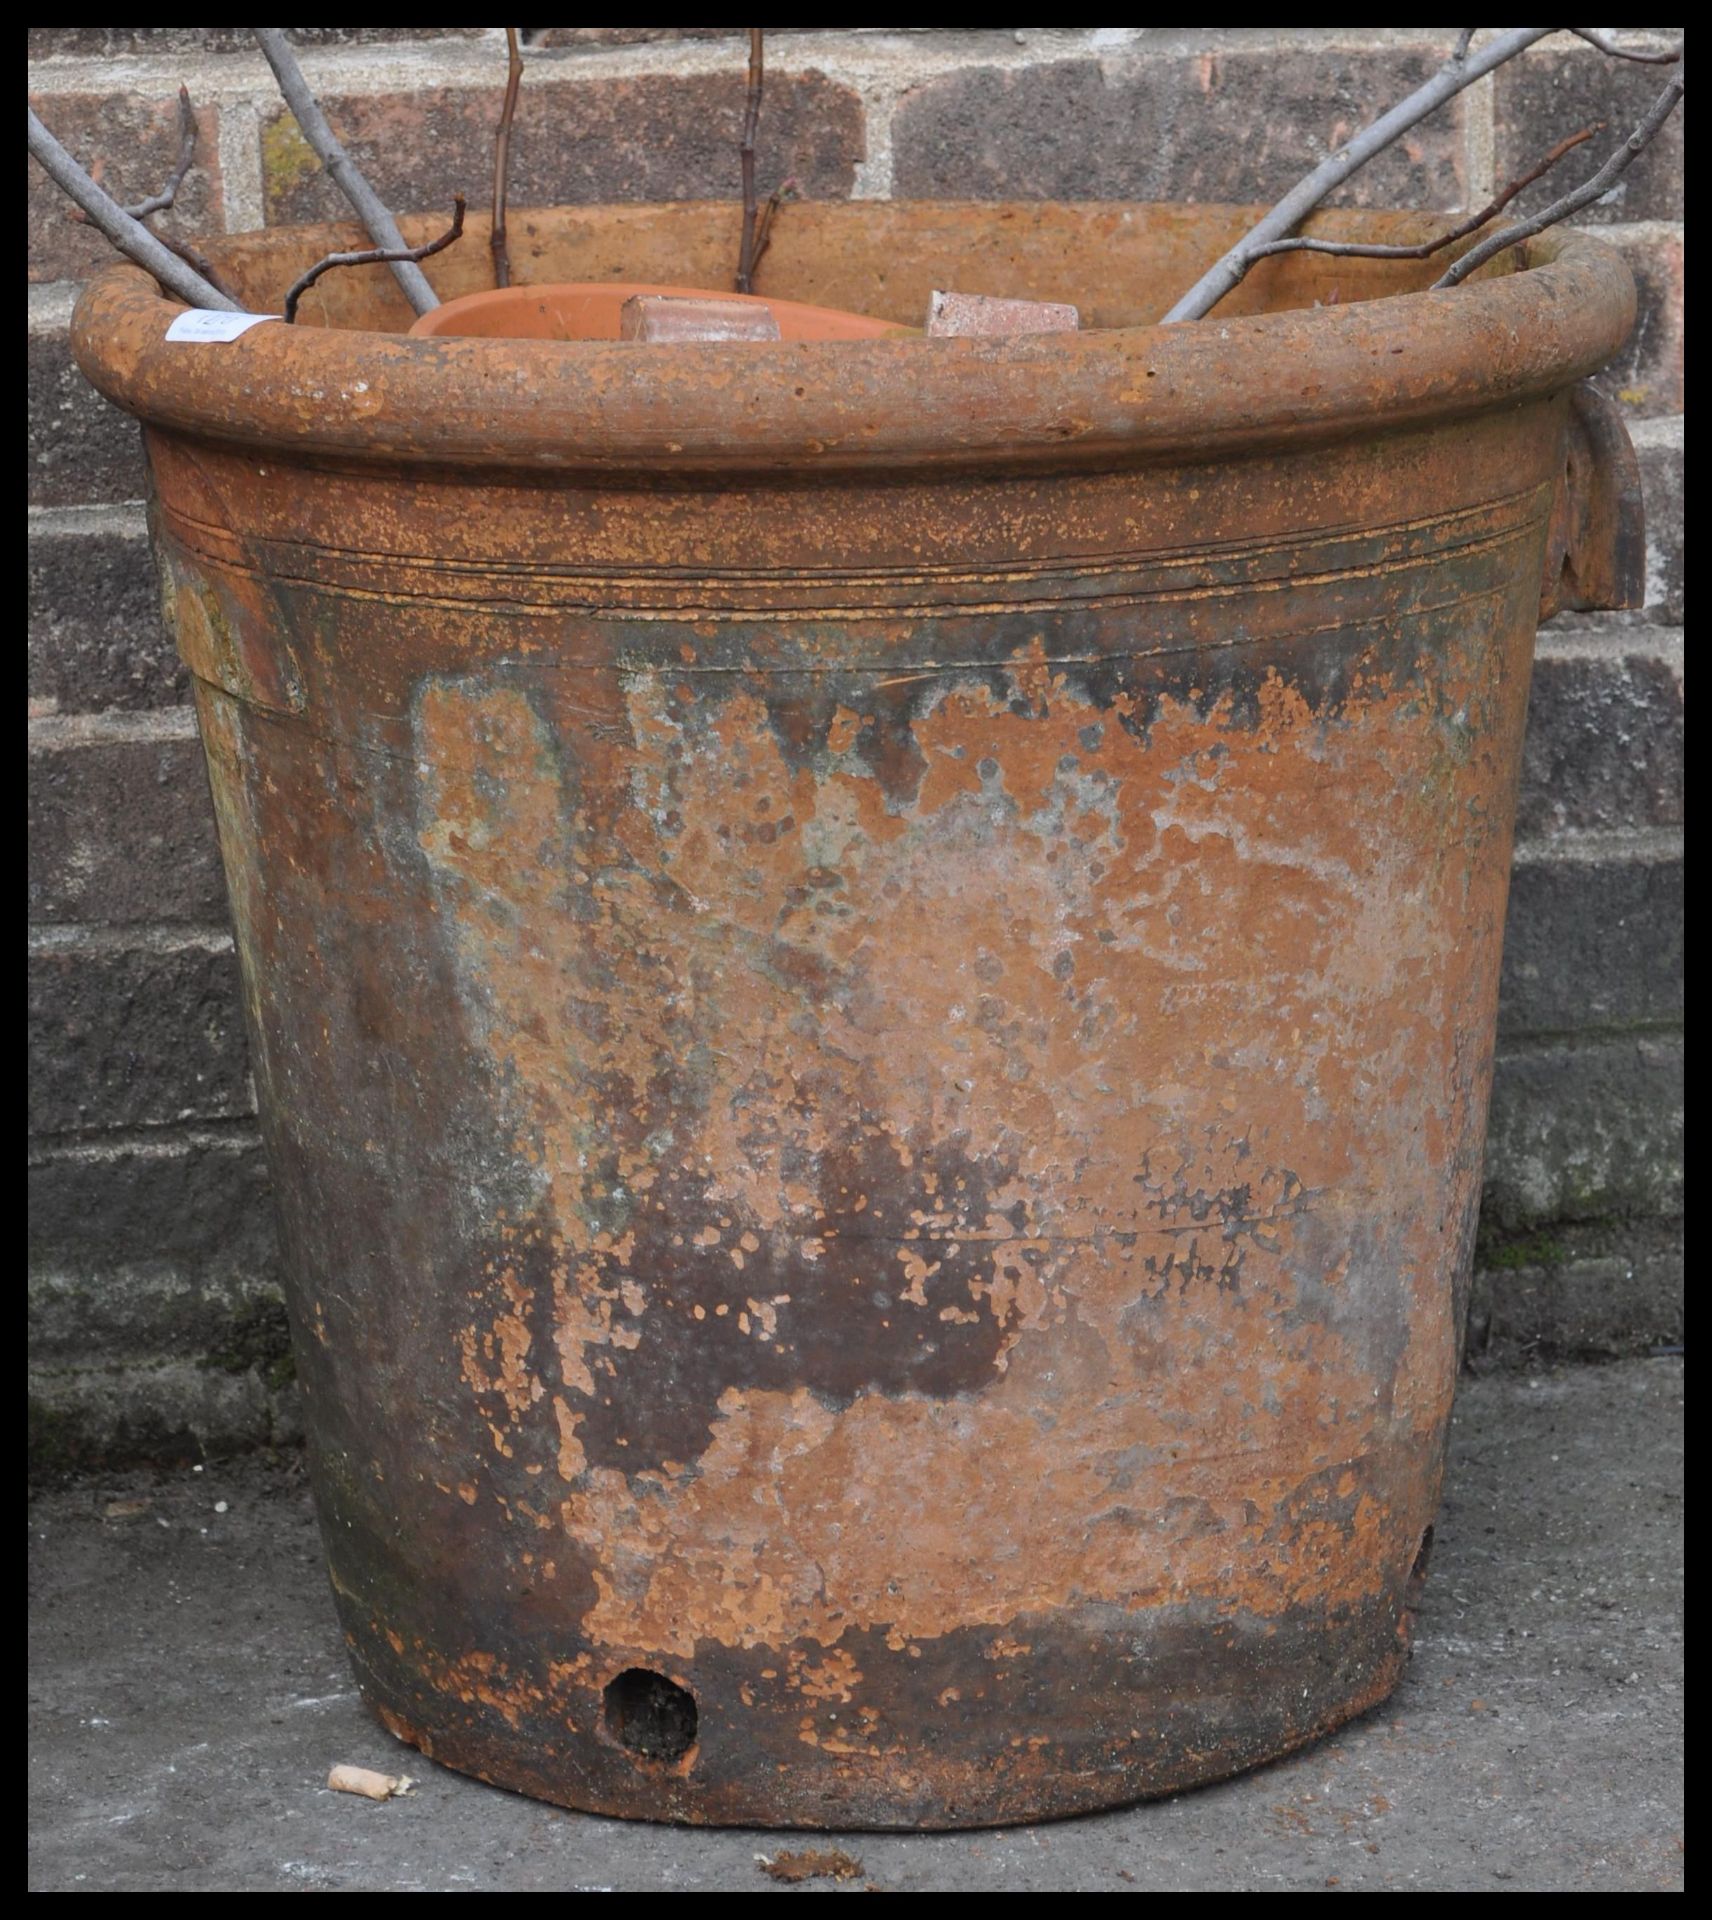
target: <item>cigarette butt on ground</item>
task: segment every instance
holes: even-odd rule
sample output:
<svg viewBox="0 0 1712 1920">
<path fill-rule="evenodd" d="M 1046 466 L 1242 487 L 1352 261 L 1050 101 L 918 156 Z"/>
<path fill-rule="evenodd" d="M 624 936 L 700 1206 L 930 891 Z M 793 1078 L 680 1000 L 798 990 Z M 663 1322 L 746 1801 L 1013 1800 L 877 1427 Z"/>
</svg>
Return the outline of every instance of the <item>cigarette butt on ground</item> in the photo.
<svg viewBox="0 0 1712 1920">
<path fill-rule="evenodd" d="M 327 1784 L 331 1789 L 379 1800 L 400 1796 L 410 1791 L 414 1783 L 409 1777 L 390 1775 L 362 1767 L 341 1764 L 333 1767 L 329 1774 Z"/>
</svg>

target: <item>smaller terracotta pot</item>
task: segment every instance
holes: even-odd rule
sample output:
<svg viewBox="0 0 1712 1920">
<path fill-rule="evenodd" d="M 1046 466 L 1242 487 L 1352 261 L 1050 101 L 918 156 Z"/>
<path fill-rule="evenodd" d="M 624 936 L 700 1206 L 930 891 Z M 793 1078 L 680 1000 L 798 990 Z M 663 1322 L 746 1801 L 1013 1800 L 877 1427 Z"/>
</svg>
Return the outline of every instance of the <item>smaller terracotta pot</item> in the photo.
<svg viewBox="0 0 1712 1920">
<path fill-rule="evenodd" d="M 418 318 L 409 330 L 411 337 L 484 337 L 488 338 L 613 341 L 621 337 L 620 314 L 625 303 L 635 295 L 662 295 L 749 304 L 771 310 L 784 341 L 855 341 L 915 333 L 920 330 L 838 309 L 723 291 L 646 283 L 612 282 L 521 286 L 480 292 L 448 301 Z"/>
</svg>

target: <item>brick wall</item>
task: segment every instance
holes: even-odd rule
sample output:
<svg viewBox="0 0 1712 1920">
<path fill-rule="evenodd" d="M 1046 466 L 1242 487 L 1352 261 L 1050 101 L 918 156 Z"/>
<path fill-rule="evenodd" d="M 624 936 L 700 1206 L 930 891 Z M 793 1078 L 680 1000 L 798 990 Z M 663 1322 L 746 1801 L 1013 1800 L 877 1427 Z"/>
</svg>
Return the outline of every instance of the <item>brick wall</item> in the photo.
<svg viewBox="0 0 1712 1920">
<path fill-rule="evenodd" d="M 289 1435 L 292 1411 L 270 1206 L 255 1130 L 232 948 L 185 679 L 158 624 L 144 534 L 137 430 L 82 382 L 67 354 L 66 324 L 78 282 L 106 256 L 30 168 L 30 876 L 33 1389 L 41 1458 L 217 1448 Z M 1641 616 L 1565 617 L 1541 636 L 1530 722 L 1471 1354 L 1491 1361 L 1536 1352 L 1605 1353 L 1676 1338 L 1680 1307 L 1682 617 L 1682 133 L 1681 118 L 1590 219 L 1632 264 L 1643 301 L 1634 345 L 1604 381 L 1626 409 L 1645 473 L 1650 520 L 1649 605 Z M 811 196 L 1271 198 L 1334 142 L 1422 77 L 1449 39 L 1427 30 L 776 30 L 772 32 L 762 174 L 795 173 Z M 170 225 L 189 233 L 343 214 L 278 103 L 265 69 L 237 29 L 30 29 L 31 82 L 42 117 L 122 200 L 152 192 L 171 167 L 177 83 L 191 84 L 203 138 Z M 738 29 L 533 29 L 513 177 L 518 203 L 735 195 L 744 56 Z M 481 203 L 505 58 L 498 30 L 295 29 L 306 67 L 336 126 L 400 210 L 445 206 L 459 188 Z M 1348 199 L 1449 209 L 1473 204 L 1577 126 L 1632 123 L 1659 75 L 1555 40 L 1474 89 L 1351 184 Z"/>
</svg>

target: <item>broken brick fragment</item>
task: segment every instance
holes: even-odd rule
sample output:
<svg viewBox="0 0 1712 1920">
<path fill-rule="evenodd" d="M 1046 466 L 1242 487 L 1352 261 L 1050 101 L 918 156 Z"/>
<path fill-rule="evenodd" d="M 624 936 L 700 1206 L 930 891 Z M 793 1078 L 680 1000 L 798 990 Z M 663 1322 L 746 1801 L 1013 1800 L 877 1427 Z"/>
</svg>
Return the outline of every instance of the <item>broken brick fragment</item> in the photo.
<svg viewBox="0 0 1712 1920">
<path fill-rule="evenodd" d="M 620 340 L 660 344 L 738 340 L 777 341 L 780 337 L 779 323 L 766 303 L 751 299 L 637 294 L 625 302 L 620 313 Z"/>
<path fill-rule="evenodd" d="M 935 290 L 931 295 L 925 331 L 929 337 L 983 336 L 1003 337 L 1034 333 L 1078 330 L 1080 323 L 1078 308 L 1066 303 L 1029 301 Z"/>
</svg>

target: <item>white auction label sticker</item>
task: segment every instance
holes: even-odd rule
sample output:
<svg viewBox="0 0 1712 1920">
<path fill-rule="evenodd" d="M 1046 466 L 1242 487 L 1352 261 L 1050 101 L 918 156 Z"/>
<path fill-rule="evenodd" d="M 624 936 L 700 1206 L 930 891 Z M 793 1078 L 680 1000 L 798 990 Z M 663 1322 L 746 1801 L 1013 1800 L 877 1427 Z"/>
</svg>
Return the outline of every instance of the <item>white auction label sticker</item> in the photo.
<svg viewBox="0 0 1712 1920">
<path fill-rule="evenodd" d="M 164 339 L 171 341 L 224 342 L 233 340 L 254 326 L 265 321 L 281 319 L 281 315 L 192 309 L 177 316 L 167 329 Z"/>
</svg>

